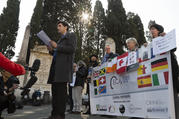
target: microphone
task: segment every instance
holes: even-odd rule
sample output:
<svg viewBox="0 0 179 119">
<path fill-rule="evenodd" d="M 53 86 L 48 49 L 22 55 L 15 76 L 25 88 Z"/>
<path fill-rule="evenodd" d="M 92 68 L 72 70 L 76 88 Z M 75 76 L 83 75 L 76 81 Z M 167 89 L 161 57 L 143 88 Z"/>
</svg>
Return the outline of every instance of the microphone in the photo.
<svg viewBox="0 0 179 119">
<path fill-rule="evenodd" d="M 31 66 L 32 70 L 32 71 L 37 72 L 39 70 L 40 66 L 41 63 L 39 59 L 35 59 L 35 61 L 33 63 L 32 68 Z"/>
</svg>

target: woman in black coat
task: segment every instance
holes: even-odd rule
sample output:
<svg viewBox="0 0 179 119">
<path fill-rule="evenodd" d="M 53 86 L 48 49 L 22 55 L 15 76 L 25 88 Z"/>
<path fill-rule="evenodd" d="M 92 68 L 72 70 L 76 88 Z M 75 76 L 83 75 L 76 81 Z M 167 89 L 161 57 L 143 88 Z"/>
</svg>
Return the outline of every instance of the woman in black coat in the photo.
<svg viewBox="0 0 179 119">
<path fill-rule="evenodd" d="M 179 73 L 179 68 L 176 56 L 174 53 L 176 51 L 176 47 L 174 50 L 173 48 L 170 52 L 171 56 L 171 60 L 172 74 L 173 84 L 174 94 L 175 106 L 175 110 L 176 118 L 178 119 L 179 117 L 179 113 L 176 111 L 179 111 L 179 107 L 178 107 L 176 102 L 179 102 L 175 100 L 179 99 L 178 98 L 179 88 L 179 83 L 178 79 Z M 150 31 L 152 35 L 153 38 L 160 37 L 158 36 L 163 36 L 165 35 L 163 26 L 162 26 L 158 24 L 154 24 L 150 26 Z"/>
</svg>

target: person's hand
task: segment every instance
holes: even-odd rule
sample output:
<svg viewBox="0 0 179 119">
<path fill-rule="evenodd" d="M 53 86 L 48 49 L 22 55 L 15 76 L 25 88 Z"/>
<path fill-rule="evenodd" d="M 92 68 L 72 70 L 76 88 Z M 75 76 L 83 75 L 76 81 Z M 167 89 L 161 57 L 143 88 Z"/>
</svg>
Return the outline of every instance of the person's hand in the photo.
<svg viewBox="0 0 179 119">
<path fill-rule="evenodd" d="M 50 43 L 53 48 L 57 48 L 57 43 L 56 42 L 51 40 Z"/>
<path fill-rule="evenodd" d="M 159 35 L 163 37 L 164 36 L 167 34 L 164 32 L 159 34 Z"/>
<path fill-rule="evenodd" d="M 47 48 L 50 52 L 51 51 L 54 49 L 51 47 L 47 46 Z"/>
<path fill-rule="evenodd" d="M 88 75 L 87 78 L 90 79 L 92 77 Z"/>
<path fill-rule="evenodd" d="M 19 87 L 19 84 L 13 84 L 13 87 L 11 88 L 16 89 Z"/>
</svg>

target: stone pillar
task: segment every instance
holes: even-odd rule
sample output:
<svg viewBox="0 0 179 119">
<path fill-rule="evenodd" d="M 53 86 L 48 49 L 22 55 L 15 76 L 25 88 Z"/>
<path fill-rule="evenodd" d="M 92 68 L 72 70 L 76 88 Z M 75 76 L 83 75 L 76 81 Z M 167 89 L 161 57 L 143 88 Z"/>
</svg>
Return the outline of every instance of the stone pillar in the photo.
<svg viewBox="0 0 179 119">
<path fill-rule="evenodd" d="M 30 34 L 30 26 L 29 24 L 26 28 L 25 32 L 24 37 L 21 48 L 18 60 L 18 62 L 24 65 L 26 65 L 26 60 L 28 47 Z"/>
</svg>

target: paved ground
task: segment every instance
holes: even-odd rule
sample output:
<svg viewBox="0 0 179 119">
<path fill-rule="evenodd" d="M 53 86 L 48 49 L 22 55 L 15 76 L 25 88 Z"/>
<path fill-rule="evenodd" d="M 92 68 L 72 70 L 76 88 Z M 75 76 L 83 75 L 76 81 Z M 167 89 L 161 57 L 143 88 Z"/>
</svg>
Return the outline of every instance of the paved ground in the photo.
<svg viewBox="0 0 179 119">
<path fill-rule="evenodd" d="M 3 114 L 3 115 L 5 118 L 6 119 L 41 119 L 45 117 L 49 116 L 51 110 L 51 106 L 47 105 L 45 106 L 41 106 L 37 107 L 31 106 L 25 106 L 23 110 L 18 110 L 13 114 L 7 115 L 5 111 Z M 94 116 L 74 114 L 66 114 L 66 119 L 127 119 L 129 118 L 121 117 L 117 117 L 111 118 L 103 116 Z"/>
</svg>

